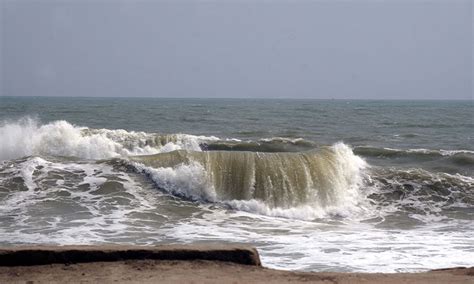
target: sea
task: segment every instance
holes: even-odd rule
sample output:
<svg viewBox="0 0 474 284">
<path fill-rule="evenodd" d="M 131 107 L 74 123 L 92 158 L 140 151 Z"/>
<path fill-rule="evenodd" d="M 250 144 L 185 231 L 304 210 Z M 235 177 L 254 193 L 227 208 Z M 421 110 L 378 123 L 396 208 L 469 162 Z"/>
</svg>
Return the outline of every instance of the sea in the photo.
<svg viewBox="0 0 474 284">
<path fill-rule="evenodd" d="M 284 270 L 357 272 L 413 272 L 439 268 L 474 265 L 474 106 L 472 100 L 458 101 L 248 99 L 85 98 L 30 97 L 0 97 L 0 246 L 91 244 L 133 244 L 138 245 L 232 243 L 248 244 L 257 247 L 264 266 Z"/>
</svg>

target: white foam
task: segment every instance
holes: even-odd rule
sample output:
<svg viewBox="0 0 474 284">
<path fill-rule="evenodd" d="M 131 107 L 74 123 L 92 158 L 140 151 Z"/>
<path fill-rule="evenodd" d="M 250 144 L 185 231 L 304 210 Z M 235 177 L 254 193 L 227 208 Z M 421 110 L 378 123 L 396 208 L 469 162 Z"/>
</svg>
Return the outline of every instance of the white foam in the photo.
<svg viewBox="0 0 474 284">
<path fill-rule="evenodd" d="M 86 184 L 90 186 L 90 188 L 94 190 L 98 188 L 100 186 L 107 181 L 107 178 L 103 177 L 87 176 L 82 180 L 84 181 L 80 183 L 77 185 L 82 185 Z"/>
<path fill-rule="evenodd" d="M 115 171 L 110 165 L 99 163 L 71 163 L 51 162 L 42 158 L 35 157 L 20 161 L 15 161 L 16 168 L 4 167 L 0 168 L 2 174 L 9 173 L 8 178 L 0 180 L 0 185 L 10 179 L 23 178 L 27 190 L 13 190 L 0 199 L 0 215 L 14 219 L 14 226 L 0 226 L 0 243 L 41 243 L 80 244 L 104 242 L 114 236 L 126 235 L 132 231 L 142 229 L 147 230 L 145 225 L 128 217 L 135 212 L 147 212 L 152 215 L 160 215 L 149 200 L 161 196 L 159 192 L 153 191 L 134 181 L 127 173 Z M 94 193 L 108 180 L 119 182 L 123 186 L 105 194 Z M 70 207 L 69 211 L 64 211 L 63 206 Z M 61 215 L 53 215 L 59 211 Z M 58 208 L 56 204 L 62 204 Z"/>
<path fill-rule="evenodd" d="M 132 164 L 138 171 L 142 171 L 149 175 L 154 182 L 161 188 L 172 194 L 198 200 L 210 201 L 212 202 L 217 200 L 216 193 L 212 186 L 202 165 L 196 162 L 189 164 L 181 164 L 173 168 L 169 167 L 155 169 L 151 167 L 147 167 L 139 163 L 133 162 Z"/>
<path fill-rule="evenodd" d="M 435 224 L 442 221 L 445 223 L 455 223 L 459 222 L 444 210 L 451 208 L 458 207 L 470 208 L 469 198 L 465 201 L 463 197 L 469 195 L 469 189 L 474 187 L 474 178 L 458 174 L 434 173 L 418 168 L 411 168 L 402 170 L 390 169 L 387 174 L 375 173 L 382 176 L 387 175 L 383 183 L 379 181 L 375 180 L 366 189 L 368 194 L 372 193 L 382 197 L 376 204 L 378 214 L 383 218 L 397 212 L 405 214 L 412 218 L 420 221 L 425 224 Z M 439 183 L 443 185 L 444 193 L 438 192 L 436 188 L 430 189 L 430 184 Z M 395 188 L 399 188 L 398 192 L 403 195 L 398 198 L 390 197 Z M 400 190 L 407 184 L 411 185 L 409 189 Z M 389 199 L 383 199 L 387 194 Z M 385 184 L 389 184 L 388 188 Z"/>
<path fill-rule="evenodd" d="M 43 156 L 64 156 L 88 159 L 102 159 L 116 157 L 125 157 L 131 155 L 147 155 L 183 149 L 200 151 L 199 142 L 219 139 L 216 137 L 197 136 L 182 134 L 176 134 L 176 142 L 170 142 L 163 146 L 159 145 L 145 145 L 146 140 L 157 135 L 142 132 L 102 129 L 94 130 L 73 125 L 66 121 L 55 121 L 42 125 L 36 120 L 29 118 L 24 118 L 14 122 L 3 122 L 0 126 L 0 161 L 34 155 Z"/>
<path fill-rule="evenodd" d="M 266 143 L 273 142 L 277 142 L 286 143 L 295 144 L 299 142 L 306 141 L 302 138 L 294 138 L 276 137 L 273 137 L 269 138 L 263 138 L 258 140 L 262 142 L 268 142 Z"/>
<path fill-rule="evenodd" d="M 200 216 L 177 224 L 167 230 L 167 234 L 182 242 L 190 243 L 216 241 L 247 243 L 257 246 L 263 263 L 266 267 L 289 270 L 382 272 L 388 273 L 399 272 L 414 272 L 446 267 L 461 266 L 472 266 L 474 257 L 474 251 L 465 248 L 470 247 L 474 236 L 472 230 L 462 231 L 448 231 L 436 232 L 431 227 L 413 230 L 397 230 L 377 229 L 373 225 L 355 222 L 346 224 L 332 224 L 294 220 L 290 222 L 285 219 L 263 217 L 243 212 L 230 212 L 213 208 Z"/>
</svg>

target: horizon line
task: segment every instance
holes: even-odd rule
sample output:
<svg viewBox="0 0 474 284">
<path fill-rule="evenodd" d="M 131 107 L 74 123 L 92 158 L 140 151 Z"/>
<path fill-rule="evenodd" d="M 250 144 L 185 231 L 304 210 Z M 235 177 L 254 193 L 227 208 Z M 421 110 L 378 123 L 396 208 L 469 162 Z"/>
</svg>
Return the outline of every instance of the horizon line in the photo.
<svg viewBox="0 0 474 284">
<path fill-rule="evenodd" d="M 419 98 L 415 99 L 399 98 L 319 98 L 299 97 L 295 98 L 289 97 L 204 97 L 178 97 L 156 96 L 57 96 L 45 95 L 47 96 L 39 95 L 22 95 L 18 96 L 12 95 L 0 95 L 0 98 L 99 98 L 115 98 L 119 99 L 123 98 L 132 99 L 134 98 L 139 99 L 204 99 L 229 99 L 236 100 L 243 99 L 250 100 L 248 99 L 267 100 L 302 100 L 339 101 L 351 100 L 356 101 L 473 101 L 474 98 Z"/>
</svg>

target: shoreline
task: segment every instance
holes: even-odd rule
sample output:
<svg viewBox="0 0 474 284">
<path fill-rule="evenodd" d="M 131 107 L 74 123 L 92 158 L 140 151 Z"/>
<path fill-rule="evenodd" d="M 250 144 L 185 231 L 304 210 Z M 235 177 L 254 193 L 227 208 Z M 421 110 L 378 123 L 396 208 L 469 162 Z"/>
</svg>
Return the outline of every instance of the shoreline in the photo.
<svg viewBox="0 0 474 284">
<path fill-rule="evenodd" d="M 246 245 L 177 245 L 143 246 L 104 245 L 88 246 L 23 246 L 0 248 L 0 283 L 22 283 L 79 282 L 92 283 L 96 282 L 143 283 L 246 283 L 266 282 L 273 283 L 303 282 L 320 283 L 466 283 L 474 283 L 474 267 L 440 269 L 417 273 L 349 273 L 327 272 L 307 272 L 276 270 L 263 267 L 256 249 Z"/>
</svg>

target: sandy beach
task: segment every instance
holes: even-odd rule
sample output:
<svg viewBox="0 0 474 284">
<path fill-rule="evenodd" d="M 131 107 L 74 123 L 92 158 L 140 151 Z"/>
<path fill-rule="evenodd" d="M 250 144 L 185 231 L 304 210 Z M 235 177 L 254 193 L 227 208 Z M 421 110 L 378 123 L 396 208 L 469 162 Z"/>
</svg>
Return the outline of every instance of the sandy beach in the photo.
<svg viewBox="0 0 474 284">
<path fill-rule="evenodd" d="M 273 283 L 375 283 L 474 283 L 474 267 L 445 269 L 419 273 L 400 273 L 390 274 L 311 272 L 298 272 L 269 269 L 261 266 L 257 251 L 253 247 L 241 246 L 226 246 L 218 245 L 188 246 L 160 246 L 156 247 L 114 246 L 21 247 L 0 249 L 0 283 L 7 283 L 117 283 L 260 283 L 264 282 Z"/>
</svg>

